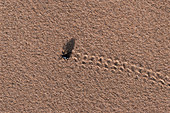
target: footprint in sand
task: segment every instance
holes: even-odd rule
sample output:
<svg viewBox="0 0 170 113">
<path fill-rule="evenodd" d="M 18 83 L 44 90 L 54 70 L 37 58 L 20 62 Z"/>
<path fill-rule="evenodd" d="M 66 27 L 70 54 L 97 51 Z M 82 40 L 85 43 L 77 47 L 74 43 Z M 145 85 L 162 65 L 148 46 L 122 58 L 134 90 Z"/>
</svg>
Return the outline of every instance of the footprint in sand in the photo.
<svg viewBox="0 0 170 113">
<path fill-rule="evenodd" d="M 123 62 L 119 60 L 116 60 L 112 58 L 106 58 L 102 56 L 98 56 L 92 55 L 85 53 L 87 54 L 75 53 L 75 51 L 72 57 L 75 62 L 81 65 L 85 68 L 90 67 L 96 67 L 100 70 L 109 71 L 112 73 L 121 73 L 125 72 L 130 73 L 134 73 L 141 79 L 150 80 L 161 85 L 168 86 L 170 86 L 169 81 L 169 80 L 168 76 L 164 76 L 159 72 L 155 72 L 151 70 L 147 69 L 146 68 L 137 66 L 133 64 L 127 62 Z M 134 78 L 136 77 L 135 75 Z"/>
</svg>

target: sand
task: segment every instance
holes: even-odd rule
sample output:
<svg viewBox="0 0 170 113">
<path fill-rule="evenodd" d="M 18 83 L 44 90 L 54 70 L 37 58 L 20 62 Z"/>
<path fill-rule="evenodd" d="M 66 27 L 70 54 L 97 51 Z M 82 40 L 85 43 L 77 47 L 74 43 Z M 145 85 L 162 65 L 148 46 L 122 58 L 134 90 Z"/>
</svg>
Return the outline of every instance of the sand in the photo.
<svg viewBox="0 0 170 113">
<path fill-rule="evenodd" d="M 168 113 L 170 109 L 170 37 L 169 32 L 170 0 L 79 0 L 2 0 L 0 2 L 0 92 L 0 113 L 77 113 L 81 112 L 86 113 L 123 113 L 127 112 L 134 113 Z M 67 60 L 61 57 L 64 45 L 72 38 L 75 39 L 75 46 L 70 57 Z"/>
</svg>

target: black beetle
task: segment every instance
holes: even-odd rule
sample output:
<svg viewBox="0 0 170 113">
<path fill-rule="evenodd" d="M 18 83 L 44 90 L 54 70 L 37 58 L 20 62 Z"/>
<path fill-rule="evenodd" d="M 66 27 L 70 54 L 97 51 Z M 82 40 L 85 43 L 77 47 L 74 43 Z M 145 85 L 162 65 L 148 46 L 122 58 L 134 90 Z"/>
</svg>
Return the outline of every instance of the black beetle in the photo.
<svg viewBox="0 0 170 113">
<path fill-rule="evenodd" d="M 63 55 L 60 56 L 65 59 L 69 59 L 72 53 L 73 48 L 74 50 L 75 43 L 75 39 L 74 38 L 70 39 L 63 47 L 63 49 L 62 53 Z"/>
<path fill-rule="evenodd" d="M 61 55 L 63 57 L 61 58 L 68 59 L 69 59 L 72 53 L 72 52 L 69 53 Z"/>
</svg>

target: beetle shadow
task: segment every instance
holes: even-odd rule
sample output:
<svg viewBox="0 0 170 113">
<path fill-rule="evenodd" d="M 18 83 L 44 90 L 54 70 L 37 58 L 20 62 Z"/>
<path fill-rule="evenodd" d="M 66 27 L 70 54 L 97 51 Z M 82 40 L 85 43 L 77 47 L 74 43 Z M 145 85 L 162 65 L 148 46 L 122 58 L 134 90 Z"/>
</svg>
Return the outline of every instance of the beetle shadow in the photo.
<svg viewBox="0 0 170 113">
<path fill-rule="evenodd" d="M 71 39 L 63 46 L 63 49 L 62 54 L 64 55 L 60 55 L 63 57 L 61 58 L 67 59 L 71 56 L 72 52 L 73 48 L 74 50 L 75 44 L 75 39 L 73 38 Z"/>
</svg>

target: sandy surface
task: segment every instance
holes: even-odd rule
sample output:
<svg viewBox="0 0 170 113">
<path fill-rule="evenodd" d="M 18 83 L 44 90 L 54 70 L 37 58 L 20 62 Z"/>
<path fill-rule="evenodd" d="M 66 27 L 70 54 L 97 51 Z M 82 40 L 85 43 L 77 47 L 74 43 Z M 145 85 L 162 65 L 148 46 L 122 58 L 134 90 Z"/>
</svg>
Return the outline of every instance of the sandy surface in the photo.
<svg viewBox="0 0 170 113">
<path fill-rule="evenodd" d="M 82 112 L 97 113 L 101 112 L 106 113 L 115 113 L 132 112 L 137 113 L 141 112 L 146 113 L 168 113 L 170 110 L 170 45 L 169 25 L 170 15 L 170 0 L 9 0 L 1 0 L 0 3 L 0 113 L 65 113 L 77 113 Z M 68 60 L 61 58 L 64 44 L 72 38 L 76 38 L 75 47 L 71 56 Z"/>
</svg>

